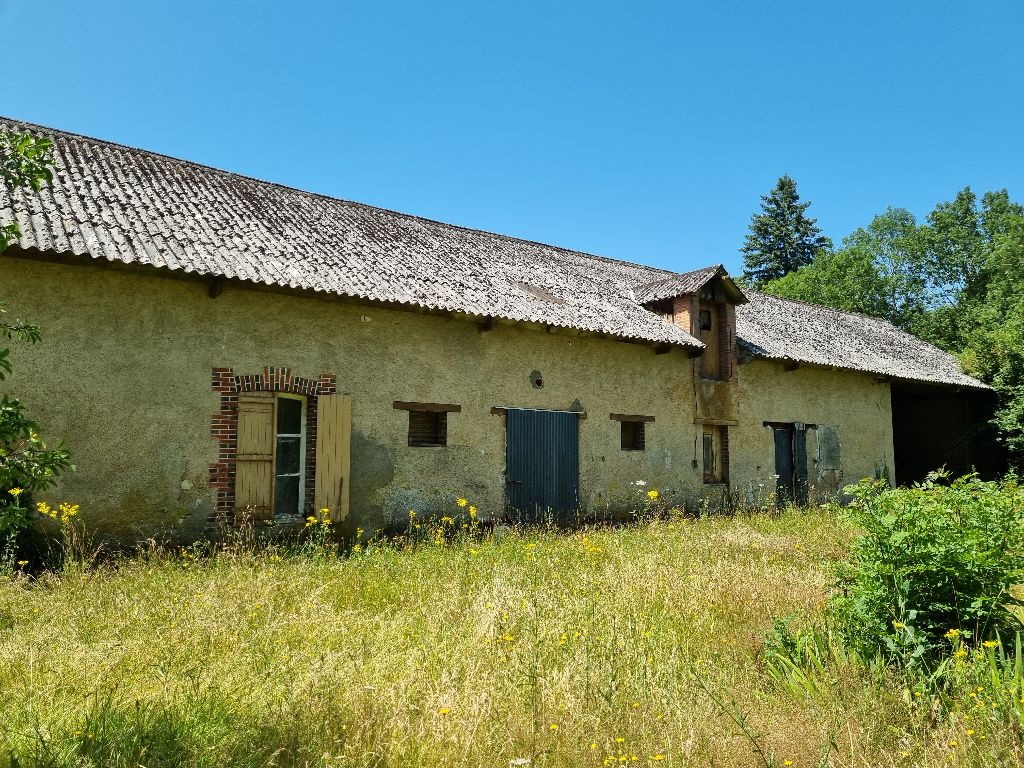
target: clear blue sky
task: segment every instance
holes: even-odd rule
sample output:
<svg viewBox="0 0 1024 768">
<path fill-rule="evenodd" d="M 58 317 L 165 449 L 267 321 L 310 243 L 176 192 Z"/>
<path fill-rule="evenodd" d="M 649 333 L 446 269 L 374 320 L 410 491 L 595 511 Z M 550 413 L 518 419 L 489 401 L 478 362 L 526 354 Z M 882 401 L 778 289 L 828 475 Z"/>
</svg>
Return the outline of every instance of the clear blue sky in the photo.
<svg viewBox="0 0 1024 768">
<path fill-rule="evenodd" d="M 591 0 L 289 2 L 0 0 L 5 62 L 0 113 L 153 150 L 318 192 L 475 227 L 680 270 L 721 261 L 734 271 L 750 215 L 781 173 L 792 174 L 826 232 L 837 240 L 888 206 L 904 206 L 921 216 L 968 183 L 978 191 L 1007 187 L 1017 200 L 1024 198 L 1024 0 L 816 2 L 607 2 Z"/>
</svg>

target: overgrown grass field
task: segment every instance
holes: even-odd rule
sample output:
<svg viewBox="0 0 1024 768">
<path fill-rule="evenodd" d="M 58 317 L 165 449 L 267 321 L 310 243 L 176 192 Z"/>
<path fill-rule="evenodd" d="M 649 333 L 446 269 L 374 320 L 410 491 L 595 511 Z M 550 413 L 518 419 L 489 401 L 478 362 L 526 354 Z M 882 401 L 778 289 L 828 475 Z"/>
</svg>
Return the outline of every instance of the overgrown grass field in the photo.
<svg viewBox="0 0 1024 768">
<path fill-rule="evenodd" d="M 1021 760 L 1019 728 L 989 709 L 984 686 L 943 709 L 877 670 L 836 663 L 818 672 L 810 692 L 782 683 L 767 664 L 761 647 L 777 616 L 800 628 L 821 619 L 834 577 L 833 562 L 847 553 L 853 531 L 832 512 L 792 510 L 785 514 L 665 520 L 582 532 L 516 531 L 453 543 L 369 546 L 342 558 L 324 552 L 237 548 L 210 556 L 160 553 L 0 581 L 0 753 L 9 764 L 24 766 L 597 766 L 620 765 L 815 766 L 1006 765 Z"/>
</svg>

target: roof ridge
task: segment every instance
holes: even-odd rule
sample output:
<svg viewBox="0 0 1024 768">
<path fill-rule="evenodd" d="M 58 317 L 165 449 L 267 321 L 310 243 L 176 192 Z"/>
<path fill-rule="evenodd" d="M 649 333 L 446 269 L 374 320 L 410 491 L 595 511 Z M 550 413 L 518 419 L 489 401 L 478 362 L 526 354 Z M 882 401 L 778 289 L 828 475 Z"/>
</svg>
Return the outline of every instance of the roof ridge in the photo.
<svg viewBox="0 0 1024 768">
<path fill-rule="evenodd" d="M 672 280 L 691 276 L 699 273 L 723 270 L 725 269 L 723 264 L 717 264 L 683 272 L 669 272 L 666 276 L 637 287 L 640 288 L 651 286 Z"/>
<path fill-rule="evenodd" d="M 510 241 L 552 249 L 567 254 L 573 254 L 612 263 L 622 264 L 662 273 L 669 277 L 679 274 L 688 274 L 626 260 L 578 250 L 530 239 L 452 223 L 369 204 L 312 191 L 222 168 L 127 144 L 30 122 L 0 114 L 0 120 L 34 129 L 44 134 L 59 134 L 164 159 L 186 166 L 199 168 L 227 176 L 239 178 L 293 192 L 409 219 Z M 691 272 L 709 268 L 705 267 Z"/>
</svg>

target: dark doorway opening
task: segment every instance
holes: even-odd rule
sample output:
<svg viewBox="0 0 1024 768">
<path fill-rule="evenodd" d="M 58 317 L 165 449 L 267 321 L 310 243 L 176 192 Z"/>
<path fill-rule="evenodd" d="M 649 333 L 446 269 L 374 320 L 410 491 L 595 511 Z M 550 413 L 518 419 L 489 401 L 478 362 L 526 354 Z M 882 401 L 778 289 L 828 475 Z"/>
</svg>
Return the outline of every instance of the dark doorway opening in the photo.
<svg viewBox="0 0 1024 768">
<path fill-rule="evenodd" d="M 551 519 L 564 524 L 579 510 L 579 414 L 574 412 L 516 409 L 509 408 L 506 413 L 506 480 L 508 513 L 512 520 L 526 522 L 539 522 Z"/>
<path fill-rule="evenodd" d="M 771 422 L 764 425 L 773 429 L 775 451 L 776 505 L 782 507 L 789 504 L 804 505 L 808 504 L 808 465 L 806 439 L 808 425 L 801 423 L 785 423 Z"/>
<path fill-rule="evenodd" d="M 906 383 L 892 383 L 891 390 L 895 475 L 895 482 L 901 486 L 922 481 L 928 473 L 944 466 L 954 477 L 975 471 L 987 479 L 1001 474 L 1007 467 L 1005 452 L 997 442 L 994 428 L 990 423 L 996 404 L 995 393 L 986 391 L 958 390 L 936 386 Z"/>
</svg>

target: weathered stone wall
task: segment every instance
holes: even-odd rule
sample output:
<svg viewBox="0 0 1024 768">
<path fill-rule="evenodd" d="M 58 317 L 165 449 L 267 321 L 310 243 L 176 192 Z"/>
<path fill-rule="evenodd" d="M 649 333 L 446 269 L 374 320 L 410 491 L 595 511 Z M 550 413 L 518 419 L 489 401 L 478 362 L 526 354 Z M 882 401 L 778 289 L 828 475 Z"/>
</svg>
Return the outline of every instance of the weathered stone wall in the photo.
<svg viewBox="0 0 1024 768">
<path fill-rule="evenodd" d="M 0 256 L 0 285 L 12 316 L 30 318 L 42 327 L 44 342 L 14 351 L 15 375 L 0 386 L 22 398 L 51 437 L 65 436 L 78 468 L 51 495 L 81 503 L 83 518 L 100 532 L 131 538 L 177 529 L 193 535 L 204 527 L 216 496 L 209 488 L 209 466 L 218 461 L 218 443 L 211 435 L 211 418 L 220 411 L 220 396 L 211 386 L 212 368 L 232 368 L 237 375 L 260 374 L 265 366 L 290 367 L 294 377 L 336 373 L 337 391 L 353 395 L 351 520 L 368 530 L 407 518 L 408 510 L 450 509 L 454 495 L 471 497 L 485 514 L 500 513 L 503 504 L 504 432 L 502 416 L 490 413 L 493 406 L 569 409 L 578 403 L 588 414 L 580 423 L 581 497 L 591 511 L 618 510 L 633 505 L 642 492 L 631 483 L 643 479 L 671 499 L 691 503 L 700 489 L 700 474 L 692 466 L 694 438 L 691 362 L 681 349 L 657 356 L 649 346 L 509 324 L 482 333 L 475 322 L 327 299 L 228 287 L 212 300 L 205 282 L 89 265 L 73 266 Z M 408 412 L 392 408 L 395 400 L 461 404 L 462 412 L 449 414 L 447 448 L 407 447 Z M 650 414 L 657 420 L 647 426 L 646 451 L 620 451 L 619 423 L 608 418 L 611 413 Z M 529 378 L 534 369 L 543 373 L 544 388 L 535 390 Z"/>
<path fill-rule="evenodd" d="M 455 496 L 469 496 L 485 516 L 502 513 L 505 437 L 502 417 L 491 412 L 493 406 L 586 410 L 587 418 L 580 421 L 581 500 L 591 513 L 620 512 L 636 506 L 646 489 L 657 487 L 670 502 L 694 508 L 703 492 L 692 364 L 682 349 L 659 355 L 648 346 L 503 322 L 483 333 L 476 322 L 337 300 L 228 286 L 217 298 L 209 298 L 207 283 L 158 273 L 0 257 L 0 294 L 12 314 L 40 324 L 45 340 L 34 347 L 19 344 L 13 354 L 16 371 L 0 388 L 23 399 L 50 438 L 64 436 L 79 468 L 49 495 L 81 504 L 83 519 L 98 533 L 129 540 L 169 532 L 191 537 L 205 529 L 217 495 L 209 486 L 210 466 L 218 461 L 218 443 L 211 433 L 212 418 L 221 410 L 220 394 L 210 385 L 213 368 L 230 368 L 238 375 L 261 375 L 265 366 L 288 367 L 296 378 L 335 373 L 337 391 L 353 395 L 351 523 L 369 531 L 406 520 L 410 508 L 422 513 L 449 509 Z M 805 367 L 789 372 L 774 362 L 757 361 L 740 367 L 736 414 L 741 424 L 729 428 L 730 484 L 738 501 L 755 501 L 773 488 L 773 443 L 762 421 L 798 421 L 839 425 L 846 482 L 874 473 L 877 464 L 893 469 L 889 387 L 865 375 Z M 448 447 L 416 448 L 407 446 L 408 413 L 394 408 L 393 401 L 458 403 L 462 412 L 448 414 Z M 611 413 L 649 415 L 645 451 L 621 451 L 619 425 Z M 535 369 L 543 375 L 544 387 L 535 390 L 529 377 Z M 814 458 L 813 432 L 807 443 Z"/>
<path fill-rule="evenodd" d="M 810 428 L 807 433 L 808 471 L 812 500 L 823 498 L 846 484 L 881 473 L 892 480 L 894 469 L 890 385 L 870 375 L 810 366 L 787 370 L 781 362 L 759 359 L 739 366 L 739 386 L 736 399 L 736 417 L 739 423 L 729 430 L 730 480 L 735 500 L 741 504 L 759 505 L 767 495 L 775 491 L 775 465 L 773 433 L 763 422 L 796 422 L 837 427 L 842 467 L 841 478 L 831 474 L 825 456 L 819 456 L 818 431 Z"/>
</svg>

